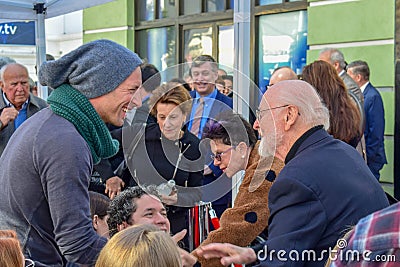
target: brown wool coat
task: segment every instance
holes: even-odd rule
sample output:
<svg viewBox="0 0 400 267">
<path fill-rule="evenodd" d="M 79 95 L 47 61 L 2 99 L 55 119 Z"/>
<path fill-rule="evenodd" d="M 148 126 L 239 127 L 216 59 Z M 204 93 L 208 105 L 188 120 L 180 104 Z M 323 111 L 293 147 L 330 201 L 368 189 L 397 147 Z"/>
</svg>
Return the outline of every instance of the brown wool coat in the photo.
<svg viewBox="0 0 400 267">
<path fill-rule="evenodd" d="M 234 203 L 234 207 L 225 210 L 220 219 L 220 228 L 209 233 L 208 237 L 200 246 L 212 243 L 229 243 L 241 246 L 248 246 L 268 225 L 269 212 L 268 205 L 268 193 L 273 183 L 265 179 L 266 171 L 272 169 L 277 177 L 284 165 L 284 163 L 280 160 L 274 157 L 271 166 L 271 159 L 261 158 L 258 153 L 259 140 L 252 150 L 250 155 L 248 164 L 245 171 L 245 175 L 240 187 Z M 207 260 L 196 255 L 195 251 L 191 253 L 196 256 L 203 267 L 207 267 L 222 266 L 219 259 L 213 259 Z M 249 215 L 249 213 L 256 213 L 257 221 L 252 223 L 245 220 L 246 214 Z"/>
</svg>

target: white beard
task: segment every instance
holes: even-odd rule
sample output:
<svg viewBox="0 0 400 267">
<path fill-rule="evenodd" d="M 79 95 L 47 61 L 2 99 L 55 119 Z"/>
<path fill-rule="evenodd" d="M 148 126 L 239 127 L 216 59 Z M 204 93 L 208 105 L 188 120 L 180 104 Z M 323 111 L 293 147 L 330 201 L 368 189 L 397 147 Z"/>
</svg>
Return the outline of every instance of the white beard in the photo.
<svg viewBox="0 0 400 267">
<path fill-rule="evenodd" d="M 276 149 L 282 142 L 282 136 L 281 136 L 278 138 L 275 133 L 274 135 L 270 135 L 269 138 L 265 137 L 265 136 L 261 138 L 261 140 L 258 151 L 261 157 L 274 157 L 276 153 Z"/>
</svg>

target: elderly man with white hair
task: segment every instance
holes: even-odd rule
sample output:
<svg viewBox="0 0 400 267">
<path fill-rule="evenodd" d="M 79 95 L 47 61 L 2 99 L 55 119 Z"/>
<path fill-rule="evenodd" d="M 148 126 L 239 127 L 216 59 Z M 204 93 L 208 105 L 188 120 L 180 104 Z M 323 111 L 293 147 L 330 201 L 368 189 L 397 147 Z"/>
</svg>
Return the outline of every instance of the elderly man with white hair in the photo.
<svg viewBox="0 0 400 267">
<path fill-rule="evenodd" d="M 261 134 L 260 154 L 264 156 L 273 155 L 285 162 L 285 166 L 275 181 L 269 193 L 269 203 L 270 215 L 267 241 L 259 246 L 250 248 L 243 248 L 228 244 L 210 244 L 199 249 L 198 253 L 206 258 L 219 257 L 222 264 L 226 266 L 232 263 L 248 263 L 260 261 L 260 266 L 324 266 L 330 252 L 329 248 L 334 248 L 338 239 L 349 226 L 356 224 L 359 219 L 373 212 L 388 206 L 388 201 L 383 190 L 356 150 L 343 142 L 335 139 L 325 131 L 329 126 L 329 113 L 314 88 L 303 80 L 282 81 L 269 88 L 262 99 L 254 126 Z"/>
</svg>

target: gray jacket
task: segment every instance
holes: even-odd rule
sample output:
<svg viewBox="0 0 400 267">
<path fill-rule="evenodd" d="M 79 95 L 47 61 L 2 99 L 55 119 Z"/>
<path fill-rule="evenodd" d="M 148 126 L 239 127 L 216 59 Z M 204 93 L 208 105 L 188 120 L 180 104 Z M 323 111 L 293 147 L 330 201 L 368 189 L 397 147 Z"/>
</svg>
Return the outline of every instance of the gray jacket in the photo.
<svg viewBox="0 0 400 267">
<path fill-rule="evenodd" d="M 32 94 L 30 94 L 29 99 L 27 110 L 27 118 L 31 117 L 34 114 L 40 110 L 46 107 L 47 107 L 47 102 L 40 98 L 35 96 Z M 9 123 L 4 128 L 0 130 L 0 157 L 3 152 L 9 140 L 15 131 L 14 123 Z M 6 106 L 6 103 L 5 103 L 0 90 L 0 115 Z"/>
<path fill-rule="evenodd" d="M 355 81 L 344 71 L 340 76 L 344 82 L 348 90 L 352 91 L 357 97 L 357 99 L 360 101 L 362 108 L 364 104 L 364 98 L 363 94 L 361 90 Z"/>
<path fill-rule="evenodd" d="M 76 129 L 73 124 L 46 108 L 21 125 L 10 140 L 0 159 L 0 229 L 16 229 L 25 256 L 35 261 L 36 266 L 63 266 L 68 261 L 83 264 L 94 264 L 100 250 L 106 244 L 106 239 L 97 235 L 93 228 L 90 214 L 88 186 L 93 165 L 90 149 L 86 142 Z"/>
</svg>

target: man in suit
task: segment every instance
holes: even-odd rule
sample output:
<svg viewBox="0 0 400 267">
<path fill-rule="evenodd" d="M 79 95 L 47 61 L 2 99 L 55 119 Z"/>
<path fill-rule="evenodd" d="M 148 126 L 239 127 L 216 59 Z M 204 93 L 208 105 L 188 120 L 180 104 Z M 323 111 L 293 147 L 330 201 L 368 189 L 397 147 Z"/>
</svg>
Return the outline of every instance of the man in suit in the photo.
<svg viewBox="0 0 400 267">
<path fill-rule="evenodd" d="M 192 112 L 191 110 L 190 119 L 188 123 L 188 129 L 201 140 L 204 126 L 205 126 L 208 120 L 216 118 L 220 113 L 233 108 L 233 102 L 232 98 L 225 96 L 217 90 L 215 83 L 218 78 L 218 65 L 214 59 L 214 58 L 208 55 L 201 55 L 193 60 L 191 67 L 190 72 L 195 90 L 190 92 L 193 99 Z M 204 184 L 209 184 L 218 178 L 223 173 L 218 167 L 214 165 L 212 159 L 206 155 L 204 174 Z M 226 194 L 220 198 L 212 202 L 213 207 L 216 212 L 218 217 L 220 217 L 224 210 L 230 206 L 231 202 L 231 193 L 229 189 L 225 190 Z M 226 177 L 225 186 L 227 187 L 231 187 L 231 180 Z M 204 200 L 209 201 L 208 196 L 206 195 Z M 214 199 L 214 195 L 209 197 Z M 203 105 L 202 111 L 201 109 L 201 105 Z M 208 194 L 209 192 L 204 192 Z"/>
<path fill-rule="evenodd" d="M 47 102 L 30 93 L 29 74 L 26 67 L 17 63 L 10 63 L 0 68 L 0 87 L 2 91 L 2 95 L 0 97 L 0 157 L 3 152 L 9 140 L 17 128 L 26 120 L 34 114 L 47 106 Z"/>
<path fill-rule="evenodd" d="M 364 109 L 366 120 L 366 126 L 364 132 L 366 144 L 367 162 L 368 166 L 375 177 L 379 180 L 380 176 L 380 170 L 382 169 L 383 165 L 387 163 L 384 145 L 384 131 L 385 127 L 384 108 L 381 96 L 377 89 L 369 82 L 370 71 L 367 62 L 359 60 L 353 62 L 348 65 L 348 73 L 353 80 L 357 83 L 364 95 Z"/>
<path fill-rule="evenodd" d="M 355 81 L 346 73 L 346 64 L 343 53 L 339 50 L 334 48 L 326 48 L 322 50 L 321 49 L 318 60 L 322 60 L 329 63 L 333 66 L 334 66 L 339 76 L 341 77 L 345 84 L 348 90 L 354 93 L 358 100 L 363 104 L 364 98 L 362 93 L 359 87 Z"/>
<path fill-rule="evenodd" d="M 285 162 L 285 166 L 275 181 L 269 192 L 269 204 L 270 214 L 267 241 L 259 246 L 251 248 L 243 248 L 227 244 L 211 244 L 199 249 L 200 255 L 207 257 L 222 257 L 221 262 L 225 265 L 232 263 L 247 263 L 261 261 L 261 266 L 324 266 L 329 254 L 329 249 L 335 247 L 337 241 L 348 227 L 357 223 L 360 218 L 389 205 L 388 201 L 383 190 L 362 159 L 353 148 L 329 135 L 326 131 L 329 127 L 329 112 L 312 86 L 304 81 L 289 80 L 291 81 L 281 81 L 267 90 L 261 102 L 254 127 L 259 130 L 261 137 L 260 156 L 274 155 Z"/>
</svg>

